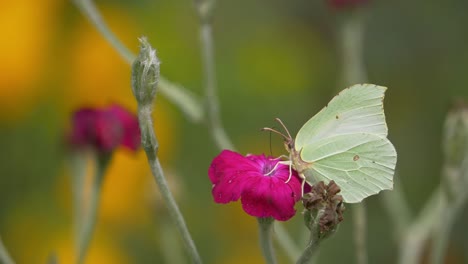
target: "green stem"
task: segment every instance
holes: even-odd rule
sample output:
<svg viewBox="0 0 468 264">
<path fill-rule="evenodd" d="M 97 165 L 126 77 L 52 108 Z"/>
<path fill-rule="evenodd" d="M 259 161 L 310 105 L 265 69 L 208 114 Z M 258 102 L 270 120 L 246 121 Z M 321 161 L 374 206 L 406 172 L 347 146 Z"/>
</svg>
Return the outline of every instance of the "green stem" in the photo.
<svg viewBox="0 0 468 264">
<path fill-rule="evenodd" d="M 420 214 L 418 216 L 406 230 L 404 238 L 400 244 L 400 255 L 398 263 L 401 264 L 418 264 L 421 256 L 425 243 L 443 211 L 446 203 L 442 197 L 443 193 L 440 187 L 432 194 L 430 199 L 426 203 Z"/>
<path fill-rule="evenodd" d="M 397 177 L 394 183 L 394 190 L 390 191 L 383 192 L 381 196 L 382 201 L 388 213 L 392 223 L 394 227 L 394 238 L 397 242 L 401 240 L 405 235 L 406 229 L 409 225 L 411 217 L 410 210 L 407 205 L 407 203 L 402 192 L 402 188 L 400 182 Z"/>
<path fill-rule="evenodd" d="M 297 246 L 287 231 L 282 224 L 281 224 L 277 222 L 275 224 L 275 234 L 276 240 L 277 242 L 284 251 L 290 260 L 293 262 L 297 259 L 301 252 L 300 251 L 297 247 Z"/>
<path fill-rule="evenodd" d="M 367 79 L 365 70 L 363 53 L 364 43 L 364 17 L 360 10 L 355 10 L 348 14 L 340 29 L 340 37 L 339 42 L 341 45 L 342 58 L 343 76 L 343 80 L 347 86 L 357 83 L 363 82 Z M 354 227 L 354 239 L 356 250 L 357 264 L 368 264 L 367 256 L 366 235 L 366 211 L 364 202 L 359 203 L 361 204 L 354 205 L 352 212 L 353 213 Z"/>
<path fill-rule="evenodd" d="M 77 264 L 81 264 L 84 263 L 92 238 L 97 221 L 99 204 L 100 201 L 101 189 L 105 174 L 105 170 L 110 159 L 111 155 L 109 154 L 97 154 L 95 176 L 92 183 L 91 188 L 90 196 L 89 207 L 85 215 L 82 228 L 79 235 Z"/>
<path fill-rule="evenodd" d="M 159 91 L 169 100 L 174 104 L 192 121 L 197 123 L 203 120 L 204 112 L 200 102 L 190 91 L 185 89 L 181 86 L 171 82 L 162 76 L 160 76 L 159 83 Z M 102 17 L 92 0 L 72 0 L 85 17 L 89 20 L 104 37 L 109 42 L 128 64 L 132 64 L 136 57 L 117 37 L 110 29 Z"/>
<path fill-rule="evenodd" d="M 128 63 L 132 63 L 135 58 L 135 56 L 116 36 L 109 28 L 102 17 L 92 0 L 73 0 L 74 3 L 96 28 L 118 52 Z"/>
<path fill-rule="evenodd" d="M 346 87 L 347 86 L 366 81 L 367 80 L 367 76 L 364 63 L 363 51 L 364 47 L 364 15 L 359 9 L 345 15 L 347 15 L 341 25 L 340 32 L 339 43 L 341 46 L 343 81 Z"/>
<path fill-rule="evenodd" d="M 162 251 L 163 263 L 186 263 L 186 259 L 185 259 L 183 254 L 181 254 L 182 251 L 179 238 L 177 233 L 171 220 L 169 217 L 165 216 L 158 215 L 157 217 L 163 219 L 160 219 L 160 243 Z"/>
<path fill-rule="evenodd" d="M 311 263 L 315 255 L 318 250 L 321 240 L 320 233 L 320 219 L 323 215 L 324 211 L 320 210 L 317 214 L 313 220 L 312 227 L 311 225 L 310 232 L 310 236 L 309 241 L 304 251 L 300 257 L 297 261 L 296 264 L 307 264 Z"/>
<path fill-rule="evenodd" d="M 468 186 L 468 182 L 464 179 L 468 179 L 468 158 L 466 158 L 459 169 L 444 169 L 445 173 L 444 177 L 447 185 L 453 185 L 443 189 L 441 196 L 441 202 L 443 205 L 443 211 L 439 216 L 435 225 L 432 239 L 431 262 L 433 264 L 440 264 L 444 263 L 444 259 L 449 242 L 450 235 L 453 227 L 458 216 L 468 202 L 468 193 L 465 191 Z M 457 178 L 453 176 L 454 182 L 449 182 L 450 176 L 448 173 L 456 173 Z M 451 195 L 449 195 L 449 190 L 452 190 Z M 445 167 L 449 167 L 447 164 Z"/>
<path fill-rule="evenodd" d="M 354 227 L 354 240 L 356 251 L 357 264 L 368 264 L 367 255 L 366 239 L 367 233 L 367 228 L 366 208 L 364 202 L 360 202 L 362 203 L 352 205 L 352 211 Z"/>
<path fill-rule="evenodd" d="M 272 235 L 274 219 L 270 217 L 268 218 L 257 218 L 259 225 L 259 234 L 261 250 L 267 264 L 276 264 L 277 262 L 275 256 L 272 240 Z"/>
<path fill-rule="evenodd" d="M 221 149 L 229 149 L 234 150 L 234 147 L 227 135 L 224 129 L 221 121 L 219 112 L 220 112 L 219 102 L 217 94 L 217 86 L 215 66 L 214 47 L 213 40 L 211 19 L 213 7 L 215 2 L 213 1 L 206 2 L 202 1 L 204 3 L 198 3 L 198 12 L 201 23 L 200 26 L 200 32 L 201 50 L 204 75 L 204 82 L 207 114 L 208 118 L 208 125 L 211 133 L 216 145 Z M 210 8 L 203 8 L 207 6 Z"/>
<path fill-rule="evenodd" d="M 13 259 L 12 259 L 3 243 L 1 237 L 0 238 L 0 263 L 7 264 L 14 264 L 14 263 Z"/>
<path fill-rule="evenodd" d="M 74 209 L 74 228 L 75 246 L 78 253 L 80 240 L 79 239 L 82 226 L 83 209 L 84 193 L 84 186 L 86 175 L 86 164 L 89 152 L 80 152 L 71 153 L 70 162 L 72 182 L 73 205 Z"/>
<path fill-rule="evenodd" d="M 155 135 L 151 115 L 151 106 L 143 106 L 139 105 L 138 110 L 138 115 L 142 140 L 142 145 L 146 153 L 148 161 L 150 165 L 151 171 L 158 186 L 159 190 L 168 209 L 171 217 L 177 229 L 182 237 L 185 246 L 190 256 L 193 263 L 202 263 L 201 259 L 185 223 L 185 221 L 177 205 L 169 188 L 157 155 L 159 144 Z"/>
</svg>

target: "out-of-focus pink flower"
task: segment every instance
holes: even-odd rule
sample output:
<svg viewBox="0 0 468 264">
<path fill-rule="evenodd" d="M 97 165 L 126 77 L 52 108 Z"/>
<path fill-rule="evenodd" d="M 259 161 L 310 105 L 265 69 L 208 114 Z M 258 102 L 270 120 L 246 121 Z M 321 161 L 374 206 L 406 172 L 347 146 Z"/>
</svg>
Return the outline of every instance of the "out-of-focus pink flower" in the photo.
<svg viewBox="0 0 468 264">
<path fill-rule="evenodd" d="M 292 175 L 289 181 L 290 169 L 288 165 L 282 164 L 278 164 L 279 158 L 266 157 L 265 155 L 248 155 L 245 157 L 235 152 L 227 150 L 223 150 L 212 162 L 208 172 L 209 178 L 213 185 L 212 193 L 215 203 L 228 203 L 232 201 L 236 201 L 240 198 L 244 211 L 250 215 L 257 217 L 272 217 L 277 220 L 286 221 L 295 215 L 294 205 L 301 197 L 301 180 L 296 171 L 292 170 Z"/>
<path fill-rule="evenodd" d="M 139 125 L 137 117 L 132 113 L 128 111 L 124 108 L 118 105 L 111 105 L 107 110 L 108 113 L 110 113 L 117 118 L 123 128 L 123 136 L 121 144 L 131 150 L 135 151 L 140 147 L 141 139 Z"/>
<path fill-rule="evenodd" d="M 104 109 L 87 108 L 83 108 L 75 112 L 72 119 L 72 129 L 69 138 L 70 144 L 76 147 L 91 146 L 102 152 L 110 152 L 121 145 L 133 151 L 138 150 L 140 143 L 140 134 L 137 117 L 119 105 L 113 105 Z"/>
<path fill-rule="evenodd" d="M 336 9 L 345 9 L 352 8 L 360 6 L 367 4 L 370 0 L 327 0 L 330 6 L 331 6 Z"/>
</svg>

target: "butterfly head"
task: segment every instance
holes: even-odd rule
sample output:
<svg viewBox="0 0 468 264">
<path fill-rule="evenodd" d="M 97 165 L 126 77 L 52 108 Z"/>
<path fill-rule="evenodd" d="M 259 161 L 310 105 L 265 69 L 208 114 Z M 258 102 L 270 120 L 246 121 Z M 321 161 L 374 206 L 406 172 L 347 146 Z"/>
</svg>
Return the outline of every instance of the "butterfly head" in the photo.
<svg viewBox="0 0 468 264">
<path fill-rule="evenodd" d="M 266 127 L 266 128 L 261 129 L 264 131 L 269 131 L 277 134 L 284 138 L 284 145 L 287 151 L 290 152 L 294 150 L 294 140 L 291 136 L 287 128 L 282 121 L 278 118 L 274 119 L 282 126 L 286 133 L 286 134 L 283 133 L 275 129 Z"/>
</svg>

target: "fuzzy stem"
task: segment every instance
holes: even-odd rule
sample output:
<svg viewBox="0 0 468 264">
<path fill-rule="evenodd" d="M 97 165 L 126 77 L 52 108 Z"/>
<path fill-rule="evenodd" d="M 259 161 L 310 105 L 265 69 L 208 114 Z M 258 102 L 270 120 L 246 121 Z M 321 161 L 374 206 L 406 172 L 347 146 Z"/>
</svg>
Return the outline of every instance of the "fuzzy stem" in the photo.
<svg viewBox="0 0 468 264">
<path fill-rule="evenodd" d="M 257 218 L 259 225 L 259 234 L 261 250 L 267 264 L 276 264 L 277 262 L 275 256 L 272 240 L 272 234 L 274 219 L 270 217 L 268 218 Z"/>
<path fill-rule="evenodd" d="M 468 193 L 465 191 L 468 186 L 468 157 L 465 157 L 459 168 L 453 168 L 450 166 L 448 161 L 446 161 L 443 177 L 446 185 L 441 195 L 441 202 L 443 205 L 443 211 L 439 216 L 433 232 L 432 242 L 431 259 L 431 264 L 439 264 L 443 263 L 449 242 L 451 231 L 458 215 L 468 202 Z M 447 179 L 452 179 L 452 173 L 457 174 L 453 178 L 455 181 L 451 182 Z"/>
<path fill-rule="evenodd" d="M 343 22 L 340 31 L 340 36 L 339 43 L 341 44 L 343 75 L 343 80 L 346 86 L 347 86 L 357 83 L 363 82 L 367 79 L 363 56 L 364 40 L 364 17 L 360 10 L 355 10 L 349 13 Z M 357 264 L 368 264 L 367 256 L 366 235 L 366 210 L 364 202 L 360 202 L 362 203 L 354 205 L 352 212 L 353 213 L 354 231 L 354 239 L 356 250 Z"/>
<path fill-rule="evenodd" d="M 356 251 L 357 264 L 368 264 L 367 255 L 366 238 L 367 234 L 367 230 L 366 228 L 367 224 L 366 211 L 365 205 L 362 201 L 361 203 L 352 205 L 352 213 L 354 225 L 354 240 Z"/>
<path fill-rule="evenodd" d="M 1 236 L 0 239 L 0 262 L 4 264 L 13 264 L 15 263 L 9 254 L 7 250 L 2 241 Z"/>
<path fill-rule="evenodd" d="M 313 220 L 312 226 L 310 228 L 310 236 L 309 241 L 304 251 L 300 257 L 297 261 L 296 264 L 310 264 L 313 259 L 319 247 L 321 241 L 320 234 L 320 219 L 323 215 L 324 211 L 323 210 L 319 210 L 319 211 Z"/>
<path fill-rule="evenodd" d="M 74 217 L 74 228 L 75 246 L 78 253 L 79 245 L 80 241 L 79 241 L 82 224 L 83 211 L 84 191 L 84 186 L 86 175 L 86 164 L 89 152 L 81 152 L 71 153 L 70 162 L 72 182 L 72 186 Z"/>
<path fill-rule="evenodd" d="M 205 96 L 206 102 L 206 108 L 208 119 L 208 125 L 211 133 L 216 145 L 221 149 L 226 149 L 235 150 L 223 127 L 220 117 L 220 111 L 219 102 L 217 94 L 216 68 L 215 63 L 214 48 L 211 19 L 213 7 L 216 1 L 201 1 L 201 3 L 196 3 L 198 7 L 198 12 L 200 23 L 200 33 L 201 49 L 204 77 Z M 209 9 L 204 7 L 209 6 Z"/>
<path fill-rule="evenodd" d="M 177 230 L 175 229 L 171 219 L 165 215 L 159 215 L 156 217 L 160 218 L 160 241 L 161 249 L 162 253 L 163 263 L 186 263 L 186 260 L 184 256 L 183 251 L 180 244 L 180 240 L 177 233 Z"/>
<path fill-rule="evenodd" d="M 169 188 L 157 155 L 159 144 L 154 132 L 150 106 L 144 106 L 138 105 L 138 116 L 142 140 L 142 145 L 146 153 L 151 170 L 160 192 L 162 195 L 164 202 L 168 209 L 169 214 L 173 221 L 183 240 L 185 246 L 193 263 L 202 263 L 201 259 L 194 243 L 188 230 L 184 219 Z"/>
<path fill-rule="evenodd" d="M 345 86 L 349 86 L 358 83 L 367 81 L 367 76 L 364 63 L 363 51 L 364 45 L 364 14 L 359 10 L 354 10 L 354 11 L 346 15 L 345 20 L 341 22 L 341 27 L 339 33 L 339 43 L 341 46 L 343 82 L 345 83 Z"/>
<path fill-rule="evenodd" d="M 105 171 L 106 168 L 111 155 L 109 154 L 97 154 L 95 175 L 92 182 L 91 189 L 89 207 L 85 215 L 82 228 L 80 231 L 78 242 L 78 254 L 77 263 L 80 264 L 84 263 L 85 259 L 92 237 L 97 221 L 99 204 L 102 184 L 104 179 Z"/>
<path fill-rule="evenodd" d="M 290 260 L 293 262 L 297 259 L 301 252 L 300 251 L 297 247 L 297 246 L 287 231 L 282 224 L 281 224 L 277 222 L 275 224 L 275 237 L 277 242 L 284 251 Z"/>
<path fill-rule="evenodd" d="M 416 220 L 408 227 L 403 240 L 400 244 L 400 255 L 398 263 L 401 264 L 418 264 L 425 244 L 439 217 L 443 213 L 444 205 L 444 201 L 442 197 L 442 191 L 439 187 L 432 195 L 430 199 L 426 203 Z"/>
<path fill-rule="evenodd" d="M 407 205 L 407 203 L 402 192 L 400 181 L 397 179 L 394 183 L 394 190 L 382 193 L 381 199 L 388 213 L 392 223 L 394 227 L 394 238 L 397 242 L 401 240 L 404 236 L 406 232 L 406 229 L 409 225 L 411 217 L 410 210 Z"/>
<path fill-rule="evenodd" d="M 197 123 L 203 120 L 204 112 L 200 102 L 192 93 L 181 86 L 171 82 L 162 76 L 160 76 L 159 83 L 159 90 L 162 94 L 182 111 L 185 115 L 188 118 L 192 121 Z M 110 29 L 103 19 L 97 8 L 92 0 L 72 0 L 85 17 L 89 20 L 104 37 L 115 49 L 124 60 L 129 64 L 133 63 L 136 57 L 117 37 Z"/>
</svg>

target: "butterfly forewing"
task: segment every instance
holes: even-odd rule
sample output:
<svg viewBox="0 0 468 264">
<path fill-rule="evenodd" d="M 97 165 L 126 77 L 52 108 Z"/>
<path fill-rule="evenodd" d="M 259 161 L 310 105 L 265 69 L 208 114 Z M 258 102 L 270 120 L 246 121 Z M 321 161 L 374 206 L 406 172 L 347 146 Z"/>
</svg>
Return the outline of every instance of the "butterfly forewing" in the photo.
<svg viewBox="0 0 468 264">
<path fill-rule="evenodd" d="M 295 148 L 298 152 L 307 145 L 326 138 L 344 134 L 363 133 L 368 133 L 383 136 L 387 136 L 387 129 L 383 107 L 383 100 L 386 87 L 378 86 L 370 84 L 359 84 L 346 89 L 341 92 L 330 101 L 329 104 L 302 126 L 295 139 Z"/>
</svg>

